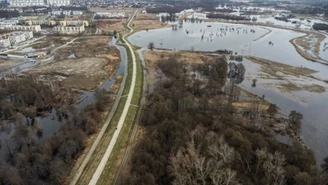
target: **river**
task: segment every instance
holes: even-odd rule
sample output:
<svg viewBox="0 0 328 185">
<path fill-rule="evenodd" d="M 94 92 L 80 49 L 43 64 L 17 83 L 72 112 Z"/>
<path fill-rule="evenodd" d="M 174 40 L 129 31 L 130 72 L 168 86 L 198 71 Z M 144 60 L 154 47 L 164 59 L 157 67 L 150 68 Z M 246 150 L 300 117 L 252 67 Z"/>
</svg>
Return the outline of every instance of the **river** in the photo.
<svg viewBox="0 0 328 185">
<path fill-rule="evenodd" d="M 149 43 L 153 42 L 156 48 L 170 49 L 175 50 L 190 50 L 192 49 L 202 51 L 213 51 L 225 49 L 232 50 L 238 54 L 255 56 L 298 67 L 302 66 L 317 71 L 313 76 L 324 81 L 328 79 L 328 66 L 322 64 L 309 61 L 300 56 L 293 46 L 288 40 L 305 34 L 289 30 L 285 30 L 274 28 L 255 27 L 255 26 L 221 23 L 206 23 L 184 23 L 183 27 L 176 30 L 168 28 L 137 32 L 128 38 L 133 44 L 147 49 Z M 302 123 L 301 133 L 306 144 L 314 151 L 318 164 L 323 163 L 323 158 L 328 156 L 328 138 L 326 133 L 328 133 L 328 84 L 319 80 L 315 82 L 325 88 L 327 92 L 321 93 L 316 93 L 300 90 L 301 91 L 286 92 L 282 93 L 277 87 L 266 85 L 271 82 L 270 79 L 259 79 L 255 88 L 251 86 L 254 75 L 261 72 L 261 66 L 248 60 L 244 59 L 243 63 L 246 68 L 245 80 L 238 85 L 251 92 L 260 96 L 265 95 L 265 99 L 272 103 L 276 104 L 284 115 L 288 115 L 291 110 L 295 110 L 303 114 L 304 117 Z M 287 76 L 288 80 L 293 81 L 300 80 L 295 76 Z M 312 84 L 312 81 L 303 79 L 303 83 Z M 320 55 L 326 57 L 327 61 L 328 55 Z M 271 45 L 267 44 L 270 42 L 274 43 Z M 260 37 L 267 33 L 264 37 Z"/>
</svg>

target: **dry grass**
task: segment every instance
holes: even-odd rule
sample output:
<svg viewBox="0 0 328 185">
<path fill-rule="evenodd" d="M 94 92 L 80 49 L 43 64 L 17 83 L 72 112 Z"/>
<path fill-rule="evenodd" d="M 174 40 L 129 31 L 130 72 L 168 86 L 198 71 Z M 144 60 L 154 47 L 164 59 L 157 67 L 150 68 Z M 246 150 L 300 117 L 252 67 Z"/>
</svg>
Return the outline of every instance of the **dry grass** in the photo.
<svg viewBox="0 0 328 185">
<path fill-rule="evenodd" d="M 254 42 L 264 37 L 272 32 L 272 30 L 264 27 L 260 27 L 263 29 L 267 30 L 268 32 L 261 36 L 256 39 L 253 40 Z"/>
<path fill-rule="evenodd" d="M 136 10 L 132 8 L 104 8 L 96 7 L 92 7 L 88 9 L 90 10 L 88 11 L 95 12 L 124 12 L 126 15 L 131 13 L 131 14 Z"/>
<path fill-rule="evenodd" d="M 139 11 L 138 11 L 135 18 L 132 23 L 133 28 L 137 31 L 140 30 L 155 29 L 160 28 L 169 27 L 171 26 L 166 23 L 163 23 L 159 21 L 159 20 L 155 14 L 144 14 Z"/>
<path fill-rule="evenodd" d="M 97 23 L 97 27 L 102 30 L 107 32 L 111 32 L 115 30 L 120 32 L 121 31 L 125 31 L 126 29 L 124 25 L 125 24 L 127 20 L 125 19 L 98 19 L 96 25 Z"/>
<path fill-rule="evenodd" d="M 302 86 L 303 89 L 310 92 L 321 93 L 325 92 L 326 90 L 324 87 L 319 85 L 314 84 L 312 85 L 306 85 Z"/>
<path fill-rule="evenodd" d="M 320 46 L 321 42 L 327 37 L 325 35 L 317 33 L 314 33 L 310 32 L 312 33 L 307 33 L 306 35 L 299 37 L 291 39 L 290 42 L 295 48 L 298 53 L 304 58 L 311 61 L 324 63 L 320 61 L 323 61 L 328 62 L 324 59 L 322 59 L 319 55 L 320 50 Z"/>
<path fill-rule="evenodd" d="M 172 27 L 166 23 L 163 23 L 158 20 L 134 20 L 132 24 L 132 26 L 136 31 L 140 30 L 155 29 L 168 27 Z"/>
<path fill-rule="evenodd" d="M 317 72 L 311 69 L 306 68 L 302 67 L 294 67 L 289 65 L 276 62 L 265 59 L 260 58 L 256 57 L 245 57 L 255 63 L 256 63 L 261 65 L 261 70 L 266 73 L 270 74 L 272 76 L 279 77 L 280 79 L 280 75 L 277 75 L 277 72 L 281 72 L 288 75 L 292 75 L 294 76 L 301 75 L 308 76 Z"/>
<path fill-rule="evenodd" d="M 50 78 L 54 80 L 59 80 L 63 86 L 66 86 L 78 89 L 92 90 L 97 88 L 105 79 L 107 79 L 113 75 L 119 64 L 119 51 L 114 47 L 107 46 L 110 38 L 105 36 L 98 36 L 100 37 L 81 38 L 77 40 L 71 44 L 67 46 L 57 50 L 55 56 L 56 62 L 46 63 L 40 66 L 30 69 L 26 73 L 30 74 L 45 75 Z M 68 59 L 67 56 L 71 54 L 75 54 L 76 58 Z"/>
<path fill-rule="evenodd" d="M 290 83 L 279 84 L 277 88 L 283 92 L 287 92 L 300 91 L 306 91 L 314 93 L 322 93 L 326 91 L 325 87 L 318 85 L 314 84 L 310 85 L 297 85 L 293 83 L 289 82 Z"/>
</svg>

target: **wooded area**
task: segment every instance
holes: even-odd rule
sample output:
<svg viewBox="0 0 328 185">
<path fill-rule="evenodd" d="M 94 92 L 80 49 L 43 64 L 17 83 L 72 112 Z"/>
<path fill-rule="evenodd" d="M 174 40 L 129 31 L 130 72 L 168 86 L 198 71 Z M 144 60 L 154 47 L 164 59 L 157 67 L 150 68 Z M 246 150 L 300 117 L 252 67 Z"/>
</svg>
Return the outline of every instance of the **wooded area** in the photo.
<svg viewBox="0 0 328 185">
<path fill-rule="evenodd" d="M 127 184 L 134 185 L 166 185 L 170 184 L 179 185 L 210 185 L 214 184 L 235 185 L 239 184 L 248 185 L 304 185 L 327 184 L 327 175 L 316 166 L 313 152 L 296 142 L 291 145 L 280 143 L 275 140 L 270 132 L 261 129 L 260 123 L 255 124 L 253 120 L 257 113 L 249 117 L 238 116 L 231 103 L 239 98 L 238 88 L 234 84 L 236 79 L 227 80 L 227 65 L 225 59 L 219 58 L 215 61 L 195 65 L 188 69 L 184 62 L 179 62 L 176 58 L 162 59 L 157 65 L 166 77 L 159 81 L 155 89 L 147 98 L 147 102 L 141 120 L 142 126 L 145 131 L 144 135 L 135 148 L 127 173 L 121 177 L 119 183 L 123 185 Z M 291 126 L 300 124 L 301 115 L 294 110 L 288 120 Z M 273 105 L 268 108 L 267 113 L 271 119 L 278 109 Z"/>
<path fill-rule="evenodd" d="M 2 79 L 0 89 L 0 114 L 1 120 L 0 125 L 2 133 L 6 131 L 12 132 L 10 137 L 4 140 L 0 141 L 0 149 L 5 150 L 6 155 L 5 159 L 1 159 L 0 166 L 0 185 L 20 185 L 63 184 L 67 184 L 66 178 L 69 174 L 76 160 L 79 156 L 86 146 L 86 140 L 88 136 L 96 132 L 99 123 L 102 123 L 101 111 L 109 104 L 109 98 L 108 93 L 103 90 L 98 90 L 95 94 L 97 102 L 88 106 L 84 109 L 80 110 L 76 109 L 72 101 L 73 93 L 55 82 L 37 81 L 35 77 L 31 76 L 26 76 L 18 77 L 14 75 Z M 57 119 L 63 125 L 52 135 L 48 135 L 42 140 L 37 139 L 42 137 L 42 131 L 41 124 L 47 123 L 40 123 L 39 118 L 56 110 L 56 116 L 52 119 Z"/>
</svg>

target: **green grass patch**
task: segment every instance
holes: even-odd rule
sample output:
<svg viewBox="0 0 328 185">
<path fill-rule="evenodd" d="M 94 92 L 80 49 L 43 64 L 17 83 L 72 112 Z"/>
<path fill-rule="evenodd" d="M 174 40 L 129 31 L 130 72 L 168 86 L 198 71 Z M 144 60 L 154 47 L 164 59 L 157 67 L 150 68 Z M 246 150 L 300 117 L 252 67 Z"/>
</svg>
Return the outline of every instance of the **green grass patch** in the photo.
<svg viewBox="0 0 328 185">
<path fill-rule="evenodd" d="M 131 103 L 125 120 L 120 134 L 112 152 L 106 164 L 105 168 L 100 177 L 96 185 L 103 185 L 112 184 L 114 181 L 118 172 L 119 166 L 121 163 L 126 149 L 129 143 L 129 137 L 130 139 L 132 129 L 138 112 L 139 106 L 142 91 L 143 83 L 143 71 L 141 62 L 135 48 L 133 48 L 133 52 L 135 53 L 136 57 L 137 70 L 136 83 Z M 130 64 L 129 62 L 129 66 L 131 66 L 131 70 L 130 74 L 132 75 L 132 59 Z M 125 49 L 128 49 L 127 45 Z M 128 94 L 128 89 L 127 92 Z"/>
<path fill-rule="evenodd" d="M 108 160 L 106 164 L 105 168 L 100 177 L 97 183 L 97 185 L 105 185 L 112 184 L 114 181 L 119 168 L 118 164 L 119 165 L 122 161 L 121 161 L 125 151 L 128 145 L 129 140 L 135 119 L 138 111 L 137 107 L 130 106 L 129 109 L 128 114 L 126 118 L 120 134 L 118 139 Z"/>
</svg>

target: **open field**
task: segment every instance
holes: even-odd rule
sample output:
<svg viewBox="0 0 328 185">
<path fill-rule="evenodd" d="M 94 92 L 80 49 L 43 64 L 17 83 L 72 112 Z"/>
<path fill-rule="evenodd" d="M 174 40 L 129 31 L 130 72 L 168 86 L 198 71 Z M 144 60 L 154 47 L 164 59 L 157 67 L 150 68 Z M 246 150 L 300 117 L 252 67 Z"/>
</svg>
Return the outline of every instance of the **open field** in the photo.
<svg viewBox="0 0 328 185">
<path fill-rule="evenodd" d="M 136 30 L 134 31 L 143 30 L 153 29 L 169 27 L 171 26 L 166 23 L 163 23 L 157 18 L 155 14 L 144 14 L 140 12 L 138 12 L 135 18 L 132 23 L 132 27 Z"/>
<path fill-rule="evenodd" d="M 122 12 L 126 14 L 126 16 L 128 16 L 127 14 L 131 14 L 136 10 L 132 8 L 106 8 L 96 7 L 92 7 L 88 9 L 90 10 L 88 11 L 95 12 L 114 12 L 112 13 L 118 12 Z"/>
<path fill-rule="evenodd" d="M 97 27 L 101 30 L 107 32 L 111 32 L 117 30 L 115 31 L 121 32 L 126 30 L 125 26 L 123 25 L 126 23 L 126 19 L 122 18 L 115 18 L 111 19 L 98 19 L 96 22 Z"/>
<path fill-rule="evenodd" d="M 54 54 L 54 62 L 46 63 L 26 71 L 24 73 L 41 75 L 39 76 L 61 81 L 62 85 L 78 89 L 93 90 L 97 88 L 104 80 L 110 78 L 115 72 L 119 64 L 119 51 L 115 47 L 107 46 L 110 38 L 101 36 L 102 37 L 82 38 L 78 39 L 73 43 L 59 49 Z M 74 56 L 70 58 L 67 56 Z"/>
<path fill-rule="evenodd" d="M 58 62 L 52 63 L 48 65 L 38 67 L 34 69 L 29 70 L 28 73 L 32 74 L 36 74 L 50 76 L 60 81 L 61 81 L 62 86 L 67 87 L 71 87 L 77 89 L 92 90 L 96 88 L 100 85 L 102 81 L 110 77 L 114 72 L 113 66 L 118 64 L 113 61 L 110 62 L 104 58 L 83 58 L 81 59 L 69 59 Z"/>
<path fill-rule="evenodd" d="M 22 61 L 13 58 L 9 60 L 10 59 L 4 59 L 0 58 L 0 71 L 3 71 L 11 68 L 12 67 L 16 66 L 17 64 L 21 62 Z"/>
</svg>

